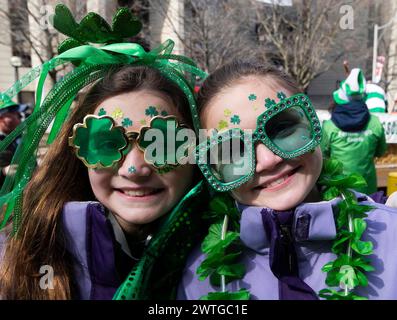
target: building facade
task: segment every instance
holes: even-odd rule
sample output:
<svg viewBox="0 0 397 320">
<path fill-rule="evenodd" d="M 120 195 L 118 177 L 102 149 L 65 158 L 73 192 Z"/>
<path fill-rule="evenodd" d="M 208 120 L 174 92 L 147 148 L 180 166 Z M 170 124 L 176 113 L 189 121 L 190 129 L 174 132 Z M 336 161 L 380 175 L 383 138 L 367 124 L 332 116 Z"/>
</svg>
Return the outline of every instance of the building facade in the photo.
<svg viewBox="0 0 397 320">
<path fill-rule="evenodd" d="M 374 52 L 374 27 L 375 23 L 380 26 L 388 24 L 386 28 L 378 32 L 379 41 L 377 50 L 378 56 L 385 56 L 385 62 L 381 78 L 379 85 L 383 87 L 387 94 L 388 105 L 389 112 L 392 110 L 397 93 L 397 19 L 392 20 L 397 13 L 397 2 L 393 0 L 364 0 L 352 7 L 353 19 L 352 29 L 348 28 L 346 29 L 340 28 L 337 40 L 337 45 L 335 50 L 330 57 L 330 59 L 338 55 L 338 48 L 343 49 L 343 54 L 334 62 L 330 69 L 322 74 L 311 82 L 308 92 L 317 108 L 324 109 L 328 108 L 332 100 L 332 92 L 338 88 L 341 81 L 346 78 L 343 62 L 347 61 L 350 68 L 361 68 L 364 72 L 367 81 L 372 81 L 373 60 Z M 349 5 L 349 1 L 344 1 L 341 5 Z"/>
<path fill-rule="evenodd" d="M 45 61 L 56 55 L 56 46 L 64 39 L 55 32 L 50 23 L 50 17 L 53 13 L 58 0 L 0 0 L 0 92 L 5 91 L 18 79 L 31 70 L 31 68 L 40 65 Z M 183 10 L 183 1 L 177 0 L 155 0 L 149 7 L 149 0 L 134 1 L 130 0 L 90 0 L 84 1 L 70 0 L 61 1 L 70 8 L 78 21 L 88 12 L 97 12 L 110 23 L 113 15 L 119 6 L 129 6 L 135 15 L 143 11 L 144 28 L 142 32 L 144 37 L 150 33 L 150 43 L 152 47 L 165 39 L 172 38 L 176 41 L 175 53 L 183 53 L 183 49 L 174 31 L 175 27 L 183 31 L 183 25 L 171 22 L 179 16 Z M 15 102 L 19 99 L 21 103 L 33 104 L 36 82 L 24 88 L 19 97 L 14 98 Z M 20 57 L 22 65 L 18 67 L 11 65 L 16 62 L 11 57 Z M 47 90 L 53 85 L 51 80 L 46 87 Z M 57 76 L 62 76 L 62 70 Z M 57 80 L 55 75 L 53 81 Z"/>
<path fill-rule="evenodd" d="M 332 100 L 332 93 L 346 76 L 343 66 L 343 61 L 348 60 L 350 68 L 358 67 L 364 70 L 367 79 L 371 80 L 374 33 L 374 24 L 382 25 L 389 24 L 379 34 L 378 55 L 384 55 L 386 59 L 381 84 L 388 92 L 389 110 L 397 99 L 397 18 L 393 20 L 397 11 L 397 0 L 361 0 L 359 5 L 353 5 L 353 29 L 341 27 L 338 32 L 335 49 L 328 58 L 333 62 L 330 68 L 313 80 L 308 88 L 308 92 L 317 108 L 326 109 Z M 49 42 L 48 35 L 49 26 L 48 19 L 58 0 L 0 0 L 0 12 L 16 12 L 18 7 L 25 5 L 34 16 L 25 17 L 18 25 L 15 19 L 2 19 L 0 30 L 0 90 L 4 91 L 19 77 L 28 72 L 32 66 L 36 66 L 47 60 L 56 53 L 55 46 L 61 40 L 53 38 Z M 69 0 L 63 0 L 76 15 L 76 20 L 80 19 L 89 11 L 97 12 L 111 22 L 112 15 L 119 6 L 128 6 L 132 8 L 134 13 L 145 11 L 143 18 L 145 27 L 141 34 L 149 39 L 151 48 L 169 38 L 175 40 L 175 53 L 184 54 L 183 45 L 180 39 L 183 35 L 186 21 L 180 18 L 186 16 L 184 0 L 89 0 L 85 1 Z M 15 51 L 15 28 L 21 28 L 20 24 L 27 21 L 27 29 L 31 37 L 32 47 L 26 53 L 26 47 Z M 20 98 L 24 103 L 33 102 L 35 83 L 24 89 Z M 13 67 L 10 62 L 11 57 L 17 55 L 24 57 L 23 64 L 20 68 Z M 352 4 L 354 0 L 341 1 L 341 6 Z M 335 17 L 335 21 L 339 21 L 345 14 L 341 11 L 340 15 Z M 285 3 L 293 6 L 298 0 L 292 0 Z M 47 50 L 49 46 L 53 46 L 53 51 Z M 261 1 L 267 3 L 273 0 Z"/>
</svg>

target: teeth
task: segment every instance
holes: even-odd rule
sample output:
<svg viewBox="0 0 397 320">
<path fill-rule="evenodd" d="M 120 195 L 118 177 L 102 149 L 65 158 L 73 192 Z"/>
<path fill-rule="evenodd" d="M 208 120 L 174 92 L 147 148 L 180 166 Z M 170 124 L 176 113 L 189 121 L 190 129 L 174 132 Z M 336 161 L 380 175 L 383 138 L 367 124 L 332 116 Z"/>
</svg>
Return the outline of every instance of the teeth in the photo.
<svg viewBox="0 0 397 320">
<path fill-rule="evenodd" d="M 142 189 L 140 190 L 123 190 L 123 193 L 129 196 L 141 197 L 144 196 L 152 194 L 157 190 L 155 189 Z"/>
<path fill-rule="evenodd" d="M 280 184 L 285 181 L 288 177 L 289 176 L 286 176 L 282 177 L 278 179 L 275 181 L 274 181 L 266 186 L 267 187 L 273 187 Z"/>
</svg>

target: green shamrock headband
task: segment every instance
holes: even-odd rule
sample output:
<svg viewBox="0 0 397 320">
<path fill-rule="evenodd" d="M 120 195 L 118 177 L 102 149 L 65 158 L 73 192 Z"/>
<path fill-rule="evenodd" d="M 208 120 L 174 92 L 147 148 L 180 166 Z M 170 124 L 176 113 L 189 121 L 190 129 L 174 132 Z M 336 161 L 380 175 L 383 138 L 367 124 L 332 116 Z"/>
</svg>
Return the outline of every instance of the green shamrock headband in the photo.
<svg viewBox="0 0 397 320">
<path fill-rule="evenodd" d="M 42 65 L 34 68 L 11 87 L 0 95 L 0 101 L 6 101 L 13 98 L 25 87 L 39 77 L 36 93 L 36 99 L 33 113 L 0 143 L 0 152 L 4 150 L 17 138 L 22 135 L 20 143 L 14 155 L 11 165 L 17 166 L 16 174 L 7 176 L 0 192 L 0 206 L 7 204 L 6 211 L 0 224 L 0 229 L 4 227 L 13 212 L 14 232 L 17 229 L 21 213 L 21 195 L 26 185 L 29 181 L 36 166 L 36 154 L 40 142 L 50 124 L 53 123 L 49 136 L 46 142 L 50 144 L 55 140 L 64 122 L 68 116 L 71 104 L 81 89 L 105 76 L 113 67 L 126 65 L 147 66 L 158 70 L 164 76 L 178 85 L 185 94 L 192 110 L 196 110 L 196 104 L 194 94 L 194 82 L 196 77 L 202 78 L 206 77 L 206 73 L 199 69 L 193 61 L 184 56 L 172 54 L 174 43 L 171 39 L 147 53 L 139 44 L 124 42 L 126 38 L 136 35 L 141 29 L 141 24 L 131 13 L 128 8 L 120 8 L 113 17 L 112 27 L 97 13 L 89 13 L 78 24 L 74 19 L 72 14 L 66 6 L 60 4 L 55 7 L 55 14 L 52 19 L 54 27 L 59 31 L 69 37 L 59 45 L 59 55 L 46 62 Z M 55 84 L 45 97 L 43 97 L 44 84 L 50 71 L 61 65 L 66 65 L 72 63 L 76 68 Z M 198 115 L 193 119 L 195 128 L 198 131 Z M 102 46 L 94 46 L 90 43 L 98 44 Z M 4 103 L 0 109 L 5 107 Z"/>
<path fill-rule="evenodd" d="M 113 118 L 106 116 L 87 115 L 81 123 L 76 124 L 73 129 L 73 134 L 69 139 L 69 145 L 74 148 L 76 156 L 89 168 L 97 169 L 110 168 L 123 160 L 123 159 L 130 150 L 130 141 L 136 142 L 139 149 L 144 152 L 144 157 L 145 161 L 157 169 L 170 169 L 177 166 L 181 163 L 181 156 L 186 158 L 189 155 L 185 152 L 180 155 L 174 151 L 186 142 L 182 141 L 177 141 L 176 138 L 178 131 L 187 127 L 179 124 L 174 116 L 157 116 L 152 119 L 149 125 L 141 128 L 139 132 L 131 131 L 127 132 L 123 126 L 117 126 Z M 157 145 L 156 154 L 148 154 L 149 147 L 156 142 L 151 140 L 151 135 L 145 135 L 152 129 L 158 130 L 155 133 L 160 133 L 162 138 L 162 143 Z M 174 148 L 168 148 L 168 144 L 172 144 Z M 185 150 L 188 151 L 189 147 L 185 145 Z M 168 138 L 175 140 L 168 142 Z M 168 149 L 172 154 L 167 153 Z"/>
<path fill-rule="evenodd" d="M 322 134 L 320 122 L 312 105 L 309 98 L 303 94 L 297 94 L 288 98 L 280 91 L 277 96 L 280 100 L 277 104 L 274 100 L 266 99 L 267 110 L 257 117 L 257 128 L 252 132 L 243 131 L 237 127 L 212 136 L 207 141 L 200 144 L 196 147 L 196 156 L 198 165 L 204 176 L 212 187 L 218 191 L 226 191 L 234 189 L 251 179 L 255 172 L 256 158 L 254 144 L 262 143 L 273 152 L 285 160 L 297 157 L 315 149 L 321 141 Z M 230 158 L 225 162 L 223 158 L 226 153 Z"/>
</svg>

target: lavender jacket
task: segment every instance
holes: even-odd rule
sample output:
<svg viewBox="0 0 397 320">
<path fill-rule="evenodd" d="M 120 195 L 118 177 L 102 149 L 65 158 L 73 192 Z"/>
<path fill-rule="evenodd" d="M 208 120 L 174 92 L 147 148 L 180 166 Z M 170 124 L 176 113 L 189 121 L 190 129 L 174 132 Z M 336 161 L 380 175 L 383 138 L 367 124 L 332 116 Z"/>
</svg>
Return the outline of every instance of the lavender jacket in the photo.
<svg viewBox="0 0 397 320">
<path fill-rule="evenodd" d="M 331 251 L 332 240 L 336 237 L 336 229 L 333 213 L 340 199 L 338 198 L 331 201 L 314 203 L 303 203 L 296 208 L 292 230 L 295 240 L 295 247 L 297 255 L 300 278 L 316 292 L 327 287 L 325 283 L 326 275 L 321 269 L 324 265 L 336 257 Z M 367 228 L 362 240 L 367 241 L 372 241 L 374 246 L 373 254 L 368 256 L 376 270 L 368 273 L 368 286 L 357 289 L 356 293 L 371 299 L 397 299 L 397 210 L 375 202 L 370 198 L 362 194 L 357 194 L 361 204 L 376 206 L 366 217 Z M 264 208 L 238 205 L 242 214 L 241 218 L 240 237 L 245 246 L 243 253 L 242 260 L 246 267 L 246 273 L 243 279 L 231 282 L 225 287 L 230 291 L 238 291 L 241 287 L 250 290 L 252 299 L 267 300 L 279 300 L 278 280 L 271 271 L 269 264 L 269 243 L 262 220 L 261 212 Z M 198 245 L 188 259 L 184 274 L 178 290 L 178 299 L 198 299 L 212 291 L 219 291 L 218 287 L 211 286 L 207 278 L 203 281 L 199 281 L 195 271 L 205 258 Z"/>
<path fill-rule="evenodd" d="M 107 215 L 104 206 L 98 202 L 68 202 L 64 207 L 62 217 L 66 248 L 72 258 L 74 270 L 75 299 L 106 300 L 111 299 L 116 291 L 132 268 L 135 263 L 138 259 L 132 256 L 123 233 L 120 227 L 111 214 Z"/>
<path fill-rule="evenodd" d="M 131 269 L 137 259 L 132 256 L 130 252 L 122 230 L 115 220 L 112 215 L 107 215 L 104 207 L 98 202 L 67 202 L 63 209 L 62 217 L 64 236 L 64 243 L 73 263 L 74 277 L 73 275 L 74 285 L 73 299 L 83 299 L 106 300 L 111 299 L 118 288 Z M 1 263 L 7 239 L 3 231 L 0 235 L 0 263 Z"/>
</svg>

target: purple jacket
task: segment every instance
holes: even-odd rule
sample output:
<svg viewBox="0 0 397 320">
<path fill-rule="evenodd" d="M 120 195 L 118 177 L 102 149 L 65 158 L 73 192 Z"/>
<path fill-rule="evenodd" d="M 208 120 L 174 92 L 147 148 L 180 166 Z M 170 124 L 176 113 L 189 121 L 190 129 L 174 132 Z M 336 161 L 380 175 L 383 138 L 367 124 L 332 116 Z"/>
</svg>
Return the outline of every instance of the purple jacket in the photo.
<svg viewBox="0 0 397 320">
<path fill-rule="evenodd" d="M 75 299 L 105 300 L 112 299 L 114 294 L 132 268 L 136 260 L 130 253 L 122 231 L 111 215 L 107 216 L 104 207 L 98 202 L 68 202 L 64 207 L 62 217 L 66 248 L 72 257 L 74 269 Z"/>
<path fill-rule="evenodd" d="M 111 214 L 108 218 L 103 206 L 98 202 L 68 202 L 64 207 L 62 214 L 65 247 L 73 262 L 74 276 L 72 277 L 74 286 L 73 299 L 92 299 L 97 300 L 108 299 L 112 299 L 114 294 L 132 268 L 136 260 L 130 253 L 125 238 L 123 240 L 123 232 Z M 0 263 L 4 253 L 6 238 L 5 232 L 0 232 Z"/>
<path fill-rule="evenodd" d="M 337 198 L 331 201 L 314 203 L 303 203 L 296 208 L 292 228 L 292 233 L 294 237 L 300 278 L 316 292 L 327 287 L 325 283 L 326 273 L 320 270 L 324 265 L 336 257 L 331 251 L 332 240 L 336 237 L 336 230 L 333 212 L 341 199 Z M 357 194 L 360 203 L 375 206 L 366 219 L 367 229 L 363 237 L 363 241 L 372 241 L 374 246 L 374 253 L 368 256 L 376 270 L 368 273 L 368 286 L 359 288 L 355 292 L 370 299 L 397 299 L 397 210 L 375 202 L 370 198 L 362 194 Z M 269 264 L 269 243 L 263 223 L 261 212 L 264 208 L 238 205 L 241 215 L 240 237 L 245 246 L 242 257 L 242 261 L 246 267 L 246 273 L 243 279 L 231 282 L 225 287 L 230 291 L 238 291 L 241 287 L 250 290 L 252 299 L 267 300 L 279 300 L 278 280 L 271 271 Z M 210 285 L 208 278 L 203 281 L 199 281 L 195 271 L 205 257 L 198 246 L 193 251 L 189 258 L 179 288 L 178 299 L 198 299 L 212 291 L 219 291 L 219 288 Z"/>
</svg>

